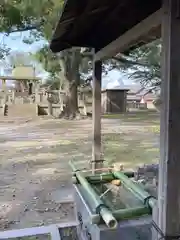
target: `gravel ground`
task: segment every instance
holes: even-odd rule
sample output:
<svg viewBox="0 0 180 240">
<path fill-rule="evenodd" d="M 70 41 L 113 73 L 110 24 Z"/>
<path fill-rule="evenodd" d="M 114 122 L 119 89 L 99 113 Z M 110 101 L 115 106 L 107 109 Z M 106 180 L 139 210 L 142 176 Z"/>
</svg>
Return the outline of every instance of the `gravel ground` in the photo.
<svg viewBox="0 0 180 240">
<path fill-rule="evenodd" d="M 47 119 L 36 120 L 32 121 L 17 123 L 1 123 L 0 130 L 0 153 L 1 157 L 0 180 L 0 230 L 21 228 L 35 226 L 39 226 L 48 224 L 74 220 L 73 190 L 71 182 L 71 170 L 67 162 L 72 159 L 78 161 L 86 162 L 91 159 L 91 134 L 92 122 L 88 120 L 73 121 L 75 122 Z M 103 138 L 105 157 L 109 163 L 121 162 L 131 168 L 138 164 L 141 164 L 145 156 L 148 156 L 146 162 L 156 161 L 158 158 L 158 136 L 150 131 L 147 125 L 143 127 L 141 123 L 135 125 L 122 123 L 117 119 L 105 119 L 103 122 Z M 142 142 L 145 149 L 152 149 L 140 157 L 142 149 Z M 130 145 L 131 151 L 127 151 L 127 141 Z M 131 161 L 126 161 L 132 157 Z"/>
</svg>

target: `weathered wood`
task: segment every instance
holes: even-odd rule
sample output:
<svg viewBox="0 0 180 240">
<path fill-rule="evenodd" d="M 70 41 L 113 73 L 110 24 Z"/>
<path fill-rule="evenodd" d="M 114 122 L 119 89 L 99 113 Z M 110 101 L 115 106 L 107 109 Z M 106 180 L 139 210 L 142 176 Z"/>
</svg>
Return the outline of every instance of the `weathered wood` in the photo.
<svg viewBox="0 0 180 240">
<path fill-rule="evenodd" d="M 27 80 L 35 81 L 39 81 L 42 79 L 39 77 L 35 77 L 31 78 L 33 77 L 23 78 L 19 77 L 5 76 L 0 76 L 0 79 L 3 80 L 14 80 L 18 81 Z"/>
<path fill-rule="evenodd" d="M 96 63 L 94 60 L 94 64 L 93 75 L 94 73 L 93 80 L 93 104 L 92 108 L 93 124 L 93 134 L 92 153 L 92 159 L 91 166 L 93 171 L 98 168 L 100 168 L 102 167 L 101 156 L 101 81 L 102 69 L 102 65 L 101 61 L 97 61 Z"/>
<path fill-rule="evenodd" d="M 95 54 L 95 59 L 96 61 L 105 59 L 110 58 L 123 51 L 127 50 L 139 41 L 141 41 L 141 38 L 148 35 L 151 35 L 150 32 L 155 32 L 156 29 L 158 36 L 160 33 L 162 11 L 161 9 L 154 13 L 144 20 L 128 31 L 123 35 L 119 37 L 108 45 L 99 51 Z"/>
<path fill-rule="evenodd" d="M 5 92 L 6 88 L 6 80 L 4 79 L 2 79 L 2 88 Z"/>
<path fill-rule="evenodd" d="M 53 111 L 52 102 L 48 101 L 47 104 L 48 102 L 48 115 L 51 116 L 53 115 Z"/>
<path fill-rule="evenodd" d="M 4 79 L 2 79 L 2 87 L 4 100 L 4 104 L 6 104 L 7 100 L 7 91 L 6 80 Z"/>
<path fill-rule="evenodd" d="M 179 46 L 180 40 L 180 19 L 177 17 L 178 1 L 170 0 L 163 0 L 163 11 L 162 34 L 163 45 L 162 64 L 163 64 L 162 71 L 162 101 L 161 120 L 160 143 L 160 154 L 159 177 L 158 207 L 159 216 L 158 217 L 158 225 L 164 235 L 171 235 L 175 236 L 180 235 L 180 190 L 179 186 L 180 178 L 180 149 L 179 145 L 180 139 L 180 103 L 179 99 L 180 87 L 180 50 Z M 159 239 L 160 235 L 156 238 Z"/>
</svg>

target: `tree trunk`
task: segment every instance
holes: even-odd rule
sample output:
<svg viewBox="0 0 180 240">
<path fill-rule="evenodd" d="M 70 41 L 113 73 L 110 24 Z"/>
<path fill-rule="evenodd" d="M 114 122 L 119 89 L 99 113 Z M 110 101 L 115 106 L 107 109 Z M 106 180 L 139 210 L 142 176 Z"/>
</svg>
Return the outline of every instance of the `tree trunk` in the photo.
<svg viewBox="0 0 180 240">
<path fill-rule="evenodd" d="M 60 62 L 63 76 L 66 87 L 65 86 L 66 92 L 66 94 L 65 105 L 62 112 L 61 111 L 60 117 L 63 117 L 69 119 L 73 119 L 80 115 L 79 113 L 78 102 L 78 91 L 77 91 L 79 83 L 80 75 L 79 76 L 80 58 L 80 50 L 76 50 L 70 51 L 67 50 L 62 53 L 61 52 L 61 57 Z"/>
<path fill-rule="evenodd" d="M 162 102 L 160 96 L 158 96 L 156 100 L 153 101 L 153 103 L 156 108 L 158 112 L 160 112 L 162 104 Z"/>
<path fill-rule="evenodd" d="M 73 84 L 69 83 L 68 84 L 66 94 L 65 105 L 62 112 L 61 111 L 60 117 L 63 117 L 69 119 L 75 119 L 79 114 L 78 103 L 78 99 L 77 86 L 74 82 Z"/>
</svg>

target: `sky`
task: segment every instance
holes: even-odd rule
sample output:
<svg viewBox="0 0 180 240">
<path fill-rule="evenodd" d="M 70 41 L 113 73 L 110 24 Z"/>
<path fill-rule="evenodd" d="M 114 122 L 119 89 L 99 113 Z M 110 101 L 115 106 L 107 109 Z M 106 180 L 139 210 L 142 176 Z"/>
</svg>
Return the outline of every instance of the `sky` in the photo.
<svg viewBox="0 0 180 240">
<path fill-rule="evenodd" d="M 22 33 L 14 33 L 8 36 L 3 35 L 5 34 L 0 34 L 0 42 L 3 44 L 5 44 L 14 51 L 21 51 L 30 52 L 34 52 L 39 48 L 45 43 L 44 41 L 40 41 L 36 43 L 30 45 L 23 43 L 23 39 L 24 37 L 28 37 L 28 34 Z"/>
<path fill-rule="evenodd" d="M 40 41 L 32 44 L 31 45 L 23 43 L 23 39 L 24 37 L 28 37 L 28 33 L 13 33 L 12 35 L 6 36 L 2 34 L 0 34 L 0 43 L 3 44 L 4 44 L 13 51 L 32 52 L 30 53 L 35 52 L 45 43 L 44 41 Z M 116 70 L 111 70 L 107 75 L 103 77 L 102 82 L 102 88 L 113 88 L 117 86 L 117 85 L 121 85 L 122 88 L 124 85 L 128 85 L 135 84 L 133 80 L 128 78 L 127 74 L 121 73 L 120 71 Z M 39 75 L 43 78 L 48 75 L 46 75 L 42 70 L 42 74 Z"/>
</svg>

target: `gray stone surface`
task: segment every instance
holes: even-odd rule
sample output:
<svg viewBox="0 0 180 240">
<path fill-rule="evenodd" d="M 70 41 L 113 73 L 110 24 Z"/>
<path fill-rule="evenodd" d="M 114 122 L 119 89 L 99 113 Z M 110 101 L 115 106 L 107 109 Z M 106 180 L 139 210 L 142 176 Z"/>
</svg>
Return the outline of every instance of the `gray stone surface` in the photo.
<svg viewBox="0 0 180 240">
<path fill-rule="evenodd" d="M 158 171 L 159 165 L 157 164 L 146 164 L 138 168 L 137 169 L 135 173 L 135 181 L 142 183 L 147 191 L 154 196 L 157 197 L 158 178 Z"/>
<path fill-rule="evenodd" d="M 91 214 L 93 213 L 87 202 L 84 201 L 84 195 L 82 199 L 82 197 L 81 192 L 79 188 L 76 188 L 76 205 L 78 216 L 80 222 L 79 231 L 79 238 L 82 240 L 108 240 L 110 239 L 117 240 L 121 239 L 126 240 L 151 240 L 151 216 L 148 216 L 132 220 L 120 221 L 117 228 L 115 229 L 111 229 L 106 226 L 103 222 L 99 225 L 91 223 Z"/>
</svg>

